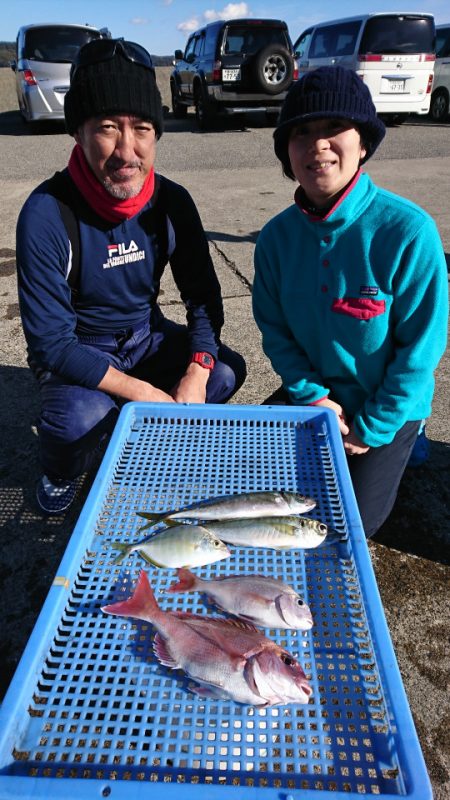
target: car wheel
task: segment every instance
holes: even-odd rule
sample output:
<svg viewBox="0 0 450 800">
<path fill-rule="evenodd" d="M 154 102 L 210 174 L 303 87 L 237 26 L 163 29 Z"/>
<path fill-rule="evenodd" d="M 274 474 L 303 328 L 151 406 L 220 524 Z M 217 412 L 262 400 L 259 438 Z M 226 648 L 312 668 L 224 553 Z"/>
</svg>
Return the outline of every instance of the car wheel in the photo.
<svg viewBox="0 0 450 800">
<path fill-rule="evenodd" d="M 294 64 L 291 56 L 287 49 L 281 46 L 269 45 L 254 55 L 252 69 L 254 82 L 257 88 L 267 94 L 277 94 L 287 89 L 292 81 Z"/>
<path fill-rule="evenodd" d="M 449 97 L 447 93 L 444 89 L 437 89 L 432 95 L 430 106 L 430 115 L 433 120 L 437 122 L 441 122 L 445 120 L 449 113 Z"/>
<path fill-rule="evenodd" d="M 197 86 L 194 91 L 194 100 L 195 112 L 198 126 L 200 130 L 208 130 L 212 123 L 213 114 L 212 112 L 211 105 L 206 99 L 203 89 L 199 86 Z"/>
<path fill-rule="evenodd" d="M 173 116 L 177 119 L 182 119 L 186 118 L 188 110 L 187 105 L 181 104 L 179 101 L 178 93 L 174 84 L 172 83 L 170 87 L 171 91 L 171 99 Z"/>
</svg>

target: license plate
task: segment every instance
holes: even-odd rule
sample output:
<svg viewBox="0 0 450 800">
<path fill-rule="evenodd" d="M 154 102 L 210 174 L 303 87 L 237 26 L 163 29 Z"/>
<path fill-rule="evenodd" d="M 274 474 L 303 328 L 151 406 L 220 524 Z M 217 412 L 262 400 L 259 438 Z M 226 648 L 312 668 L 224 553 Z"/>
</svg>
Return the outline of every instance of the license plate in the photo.
<svg viewBox="0 0 450 800">
<path fill-rule="evenodd" d="M 234 69 L 222 69 L 222 77 L 223 81 L 237 81 L 241 79 L 241 70 L 238 68 Z"/>
<path fill-rule="evenodd" d="M 403 93 L 405 89 L 405 81 L 403 80 L 389 80 L 388 83 L 388 88 L 390 92 L 397 93 Z"/>
</svg>

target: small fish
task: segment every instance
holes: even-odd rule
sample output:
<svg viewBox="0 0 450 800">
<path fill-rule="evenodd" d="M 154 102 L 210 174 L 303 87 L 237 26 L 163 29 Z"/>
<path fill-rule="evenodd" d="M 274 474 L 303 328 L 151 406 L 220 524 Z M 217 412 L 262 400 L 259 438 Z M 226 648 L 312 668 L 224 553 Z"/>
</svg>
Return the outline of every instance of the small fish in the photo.
<svg viewBox="0 0 450 800">
<path fill-rule="evenodd" d="M 308 549 L 317 547 L 325 543 L 330 544 L 343 540 L 341 535 L 320 521 L 310 518 L 308 517 L 269 517 L 251 520 L 242 519 L 215 521 L 210 522 L 206 525 L 209 531 L 228 544 L 258 548 L 269 548 L 277 550 Z"/>
<path fill-rule="evenodd" d="M 184 567 L 198 567 L 215 562 L 230 556 L 230 552 L 226 545 L 213 534 L 203 527 L 198 525 L 179 525 L 166 529 L 144 540 L 131 545 L 118 542 L 113 543 L 113 548 L 121 551 L 119 556 L 114 560 L 113 564 L 120 564 L 130 553 L 137 552 L 148 563 L 158 567 L 167 567 L 171 568 Z"/>
<path fill-rule="evenodd" d="M 275 516 L 277 517 L 307 513 L 315 507 L 316 503 L 314 499 L 298 493 L 279 491 L 257 491 L 211 498 L 182 509 L 158 513 L 142 511 L 136 512 L 141 516 L 151 521 L 140 530 L 153 526 L 160 522 L 172 520 L 200 520 L 204 521 L 217 520 L 226 520 Z"/>
<path fill-rule="evenodd" d="M 312 691 L 305 674 L 299 663 L 290 653 L 248 624 L 237 620 L 203 617 L 180 612 L 165 612 L 159 607 L 145 572 L 141 571 L 137 586 L 131 598 L 102 608 L 105 613 L 145 620 L 157 629 L 153 649 L 160 663 L 172 669 L 181 669 L 197 683 L 190 689 L 202 697 L 218 697 L 231 699 L 236 702 L 260 706 L 267 706 L 291 703 L 307 703 Z"/>
<path fill-rule="evenodd" d="M 219 608 L 251 623 L 265 627 L 287 629 L 309 630 L 313 624 L 311 612 L 308 606 L 293 588 L 280 580 L 268 576 L 254 575 L 234 575 L 222 577 L 212 580 L 203 580 L 188 570 L 182 568 L 177 570 L 179 580 L 168 588 L 168 592 L 173 593 L 197 591 L 207 594 Z"/>
</svg>

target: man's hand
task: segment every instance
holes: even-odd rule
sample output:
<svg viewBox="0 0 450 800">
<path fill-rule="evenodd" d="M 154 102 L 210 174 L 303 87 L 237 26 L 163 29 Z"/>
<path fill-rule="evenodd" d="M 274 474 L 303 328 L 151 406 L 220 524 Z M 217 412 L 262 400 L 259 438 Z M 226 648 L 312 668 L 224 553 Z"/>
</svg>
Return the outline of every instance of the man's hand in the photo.
<svg viewBox="0 0 450 800">
<path fill-rule="evenodd" d="M 350 429 L 347 421 L 345 412 L 339 404 L 332 400 L 326 397 L 313 405 L 318 406 L 327 407 L 335 412 L 337 416 L 340 431 L 343 437 L 348 436 Z"/>
<path fill-rule="evenodd" d="M 173 388 L 170 393 L 172 397 L 176 402 L 183 403 L 205 403 L 206 399 L 206 385 L 210 374 L 210 370 L 206 369 L 200 365 L 195 363 L 190 363 L 187 368 L 186 372 L 177 384 Z"/>
<path fill-rule="evenodd" d="M 347 455 L 360 455 L 366 453 L 370 449 L 369 446 L 365 445 L 356 434 L 354 430 L 352 425 L 348 434 L 343 437 L 344 449 Z"/>
<path fill-rule="evenodd" d="M 139 402 L 174 402 L 173 397 L 165 392 L 144 381 L 125 374 L 115 368 L 110 366 L 101 382 L 98 384 L 98 389 L 112 395 L 114 395 L 130 401 Z"/>
</svg>

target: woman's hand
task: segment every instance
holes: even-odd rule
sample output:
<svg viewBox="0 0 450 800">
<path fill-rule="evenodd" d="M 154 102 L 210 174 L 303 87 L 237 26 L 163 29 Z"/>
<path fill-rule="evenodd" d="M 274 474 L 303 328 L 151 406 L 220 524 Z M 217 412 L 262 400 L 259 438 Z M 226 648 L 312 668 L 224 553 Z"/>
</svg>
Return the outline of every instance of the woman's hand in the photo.
<svg viewBox="0 0 450 800">
<path fill-rule="evenodd" d="M 345 412 L 341 405 L 333 401 L 327 397 L 326 397 L 314 404 L 315 406 L 319 406 L 326 407 L 334 411 L 337 417 L 341 434 L 344 437 L 349 434 L 350 429 L 347 421 Z"/>
<path fill-rule="evenodd" d="M 344 449 L 347 455 L 360 455 L 366 453 L 370 448 L 361 441 L 354 431 L 353 426 L 351 426 L 348 434 L 343 437 L 344 445 Z"/>
</svg>

